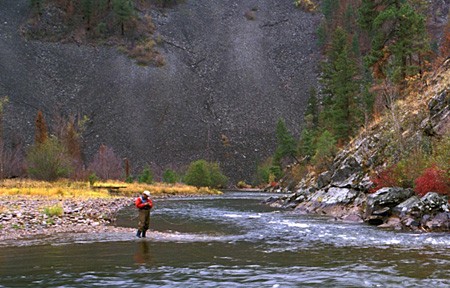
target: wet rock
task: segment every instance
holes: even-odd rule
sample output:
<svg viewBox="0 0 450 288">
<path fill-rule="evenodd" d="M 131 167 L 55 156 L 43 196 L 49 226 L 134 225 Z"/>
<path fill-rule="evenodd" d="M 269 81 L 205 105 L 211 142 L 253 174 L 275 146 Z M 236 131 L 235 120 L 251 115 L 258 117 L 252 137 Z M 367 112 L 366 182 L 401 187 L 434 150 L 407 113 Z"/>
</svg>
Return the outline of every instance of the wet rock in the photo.
<svg viewBox="0 0 450 288">
<path fill-rule="evenodd" d="M 396 187 L 386 187 L 379 190 L 375 193 L 371 194 L 367 197 L 366 217 L 371 216 L 373 211 L 377 210 L 384 207 L 388 207 L 392 208 L 396 206 L 407 199 L 411 197 L 414 193 L 411 189 L 407 189 Z"/>
<path fill-rule="evenodd" d="M 443 213 L 439 213 L 434 217 L 430 220 L 425 222 L 424 227 L 426 228 L 433 231 L 446 231 L 450 230 L 450 212 L 441 212 Z"/>
<path fill-rule="evenodd" d="M 377 226 L 380 228 L 384 228 L 398 230 L 402 230 L 402 224 L 400 218 L 396 217 L 389 217 L 386 222 L 380 225 Z"/>
<path fill-rule="evenodd" d="M 346 215 L 341 218 L 344 222 L 356 222 L 360 223 L 363 222 L 362 216 L 360 214 L 356 213 L 353 213 Z"/>
<path fill-rule="evenodd" d="M 354 199 L 358 196 L 360 192 L 353 189 L 345 188 L 343 188 L 331 187 L 327 192 L 323 198 L 322 201 L 324 205 L 346 204 L 352 203 Z"/>
<path fill-rule="evenodd" d="M 399 215 L 403 215 L 410 214 L 413 210 L 415 211 L 419 211 L 421 206 L 422 202 L 419 197 L 418 197 L 414 195 L 393 208 L 393 211 Z"/>
<path fill-rule="evenodd" d="M 435 192 L 429 192 L 421 198 L 421 202 L 423 203 L 422 210 L 427 211 L 439 210 L 442 211 L 449 211 L 448 199 L 444 196 L 442 196 Z"/>
<path fill-rule="evenodd" d="M 381 216 L 388 216 L 391 209 L 388 207 L 384 207 L 380 209 L 372 212 L 372 215 Z"/>
</svg>

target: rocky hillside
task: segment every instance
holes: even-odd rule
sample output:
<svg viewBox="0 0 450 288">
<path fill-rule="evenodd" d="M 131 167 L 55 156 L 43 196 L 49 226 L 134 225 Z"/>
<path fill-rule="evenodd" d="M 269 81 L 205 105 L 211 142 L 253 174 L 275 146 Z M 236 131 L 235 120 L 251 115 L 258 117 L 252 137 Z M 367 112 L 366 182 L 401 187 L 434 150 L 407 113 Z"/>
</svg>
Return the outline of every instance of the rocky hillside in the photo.
<svg viewBox="0 0 450 288">
<path fill-rule="evenodd" d="M 373 194 L 369 193 L 374 185 L 372 176 L 382 171 L 388 171 L 388 159 L 394 159 L 406 150 L 431 141 L 448 141 L 450 136 L 450 58 L 447 58 L 436 70 L 423 81 L 414 81 L 409 96 L 397 103 L 395 115 L 393 111 L 387 111 L 385 115 L 357 137 L 335 157 L 332 169 L 318 175 L 311 174 L 295 187 L 295 192 L 290 196 L 268 199 L 271 204 L 293 208 L 304 213 L 328 214 L 349 221 L 365 221 L 372 224 L 403 229 L 442 231 L 450 231 L 450 207 L 447 196 L 440 196 L 436 193 L 428 193 L 420 199 L 411 189 L 393 188 L 382 188 Z M 445 150 L 439 152 L 439 159 L 445 164 L 448 174 L 450 154 L 447 145 Z M 416 168 L 411 165 L 406 168 L 406 173 L 414 173 Z"/>
<path fill-rule="evenodd" d="M 185 1 L 171 8 L 151 11 L 153 21 L 162 40 L 158 50 L 163 56 L 166 64 L 161 67 L 142 67 L 112 47 L 54 43 L 26 40 L 21 35 L 20 31 L 30 12 L 27 0 L 2 0 L 0 6 L 0 96 L 8 96 L 10 100 L 5 112 L 6 142 L 19 135 L 27 145 L 32 143 L 36 113 L 40 108 L 49 123 L 57 114 L 87 116 L 89 121 L 83 136 L 85 154 L 88 162 L 102 143 L 112 147 L 117 154 L 130 159 L 132 168 L 137 171 L 148 163 L 155 169 L 176 168 L 200 158 L 219 162 L 231 181 L 244 180 L 250 181 L 257 161 L 273 153 L 275 139 L 274 132 L 277 119 L 283 117 L 291 131 L 298 134 L 309 89 L 316 85 L 318 54 L 316 47 L 315 32 L 320 16 L 306 13 L 294 7 L 292 1 L 223 1 L 215 0 Z"/>
</svg>

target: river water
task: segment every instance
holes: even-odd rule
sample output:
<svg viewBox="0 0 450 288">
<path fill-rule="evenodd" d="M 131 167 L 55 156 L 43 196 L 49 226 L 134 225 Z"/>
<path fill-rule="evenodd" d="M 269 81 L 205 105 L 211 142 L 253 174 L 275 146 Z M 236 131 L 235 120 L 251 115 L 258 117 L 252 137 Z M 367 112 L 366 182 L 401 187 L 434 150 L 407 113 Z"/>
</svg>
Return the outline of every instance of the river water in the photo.
<svg viewBox="0 0 450 288">
<path fill-rule="evenodd" d="M 0 287 L 247 287 L 450 287 L 450 235 L 442 233 L 432 234 L 403 233 L 382 230 L 362 224 L 334 222 L 331 218 L 297 215 L 291 211 L 277 210 L 260 203 L 269 194 L 255 193 L 230 192 L 219 196 L 157 200 L 152 212 L 151 231 L 146 239 L 138 239 L 130 232 L 89 235 L 58 235 L 22 245 L 0 247 Z M 136 225 L 136 211 L 131 207 L 120 212 L 117 225 L 131 227 Z"/>
</svg>

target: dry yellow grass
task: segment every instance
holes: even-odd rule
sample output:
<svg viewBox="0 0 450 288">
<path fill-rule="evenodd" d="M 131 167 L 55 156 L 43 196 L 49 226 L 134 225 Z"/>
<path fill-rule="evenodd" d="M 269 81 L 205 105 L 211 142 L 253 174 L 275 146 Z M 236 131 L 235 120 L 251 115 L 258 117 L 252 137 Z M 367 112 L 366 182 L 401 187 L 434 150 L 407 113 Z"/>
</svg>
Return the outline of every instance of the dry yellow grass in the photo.
<svg viewBox="0 0 450 288">
<path fill-rule="evenodd" d="M 97 182 L 91 187 L 89 182 L 72 181 L 64 179 L 53 182 L 40 181 L 25 179 L 19 179 L 0 181 L 0 196 L 7 196 L 22 195 L 37 196 L 51 198 L 101 198 L 112 197 L 109 191 L 114 190 L 116 196 L 133 196 L 141 193 L 145 190 L 149 191 L 155 196 L 186 195 L 213 194 L 219 194 L 220 192 L 216 190 L 207 188 L 198 188 L 191 186 L 180 184 L 166 184 L 162 183 L 148 184 L 128 183 L 115 181 L 101 182 Z"/>
</svg>

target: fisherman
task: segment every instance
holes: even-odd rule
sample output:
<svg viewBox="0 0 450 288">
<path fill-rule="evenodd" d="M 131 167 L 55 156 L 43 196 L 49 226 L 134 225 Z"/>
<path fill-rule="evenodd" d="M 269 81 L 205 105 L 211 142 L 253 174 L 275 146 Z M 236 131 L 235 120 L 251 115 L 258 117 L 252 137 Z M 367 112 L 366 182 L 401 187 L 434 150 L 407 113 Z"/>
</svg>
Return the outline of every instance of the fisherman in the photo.
<svg viewBox="0 0 450 288">
<path fill-rule="evenodd" d="M 146 231 L 147 231 L 149 227 L 150 215 L 150 210 L 153 206 L 153 202 L 150 198 L 150 192 L 146 190 L 135 201 L 135 205 L 139 210 L 139 217 L 138 228 L 136 236 L 139 238 L 144 237 L 145 239 L 146 235 Z"/>
</svg>

